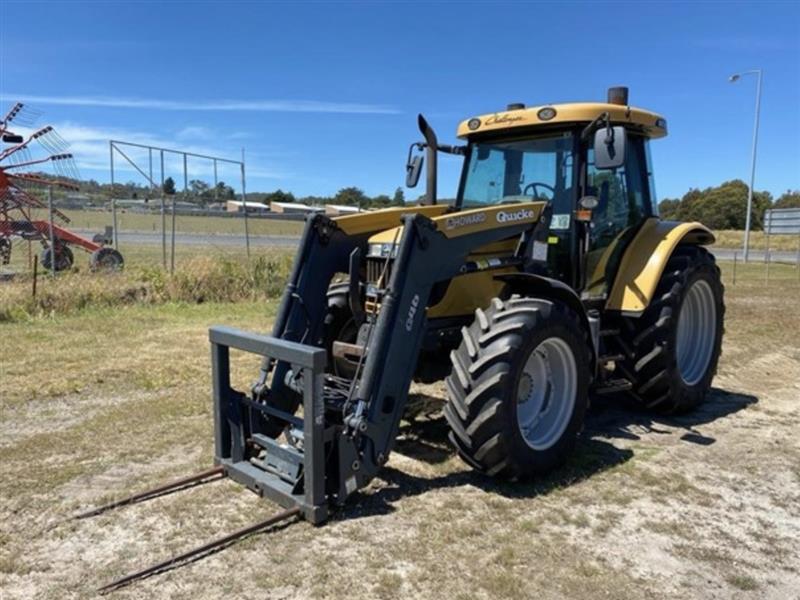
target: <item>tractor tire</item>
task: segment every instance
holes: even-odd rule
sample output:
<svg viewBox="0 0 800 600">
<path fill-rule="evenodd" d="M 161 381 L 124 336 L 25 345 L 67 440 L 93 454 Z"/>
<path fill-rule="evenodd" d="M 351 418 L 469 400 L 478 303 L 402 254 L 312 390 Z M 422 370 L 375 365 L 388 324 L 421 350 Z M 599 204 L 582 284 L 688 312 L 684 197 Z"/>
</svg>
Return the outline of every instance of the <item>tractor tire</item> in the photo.
<svg viewBox="0 0 800 600">
<path fill-rule="evenodd" d="M 619 373 L 634 384 L 629 393 L 636 404 L 667 414 L 683 413 L 695 408 L 704 400 L 716 371 L 720 354 L 724 323 L 724 288 L 713 255 L 704 248 L 696 246 L 684 246 L 677 249 L 668 261 L 651 303 L 639 318 L 621 318 L 619 340 L 620 351 L 626 358 L 616 365 Z"/>
<path fill-rule="evenodd" d="M 113 248 L 109 247 L 102 247 L 91 254 L 90 261 L 90 267 L 92 271 L 121 271 L 124 265 L 124 260 L 120 252 Z"/>
<path fill-rule="evenodd" d="M 12 249 L 12 245 L 9 239 L 5 237 L 0 237 L 0 265 L 6 265 L 10 264 L 11 255 Z"/>
<path fill-rule="evenodd" d="M 348 302 L 349 282 L 331 284 L 327 293 L 328 301 L 328 308 L 324 320 L 324 335 L 323 344 L 328 354 L 328 372 L 335 375 L 349 379 L 354 377 L 358 364 L 346 358 L 337 358 L 333 356 L 333 341 L 338 341 L 356 344 L 359 332 Z"/>
<path fill-rule="evenodd" d="M 43 250 L 41 256 L 41 263 L 43 267 L 48 270 L 52 270 L 54 266 L 56 272 L 68 270 L 71 268 L 74 262 L 74 256 L 71 250 L 66 244 L 56 242 L 55 265 L 53 263 L 53 255 L 52 248 L 48 247 Z"/>
<path fill-rule="evenodd" d="M 462 329 L 463 341 L 451 354 L 452 370 L 446 381 L 448 399 L 444 413 L 451 430 L 450 438 L 462 458 L 474 468 L 491 476 L 516 479 L 547 473 L 563 463 L 571 452 L 582 426 L 588 403 L 588 393 L 591 377 L 591 351 L 589 337 L 577 314 L 563 303 L 544 299 L 513 296 L 505 302 L 495 298 L 487 310 L 478 309 L 473 324 Z"/>
</svg>

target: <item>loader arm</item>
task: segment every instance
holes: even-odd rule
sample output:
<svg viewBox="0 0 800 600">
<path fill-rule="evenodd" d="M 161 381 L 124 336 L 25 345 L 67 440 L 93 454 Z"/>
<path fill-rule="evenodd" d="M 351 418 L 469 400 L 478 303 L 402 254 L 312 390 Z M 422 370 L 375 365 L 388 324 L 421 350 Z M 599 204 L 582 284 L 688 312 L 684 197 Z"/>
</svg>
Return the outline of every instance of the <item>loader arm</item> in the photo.
<svg viewBox="0 0 800 600">
<path fill-rule="evenodd" d="M 211 336 L 214 361 L 215 459 L 230 477 L 289 508 L 300 507 L 307 519 L 317 524 L 327 519 L 329 503 L 341 504 L 352 493 L 368 484 L 387 460 L 395 442 L 426 326 L 426 310 L 434 285 L 458 275 L 472 249 L 489 243 L 522 235 L 523 241 L 537 238 L 546 227 L 543 201 L 458 212 L 456 218 L 438 209 L 431 219 L 424 210 L 411 214 L 404 210 L 393 217 L 404 224 L 388 284 L 380 293 L 380 302 L 365 345 L 363 367 L 351 381 L 324 372 L 325 354 L 320 341 L 326 308 L 326 290 L 333 274 L 351 269 L 351 256 L 362 249 L 370 232 L 364 227 L 340 226 L 325 217 L 310 218 L 276 321 L 273 336 L 259 336 L 213 327 Z M 229 387 L 228 347 L 238 348 L 264 356 L 260 378 L 250 397 Z M 297 404 L 288 407 L 275 401 L 294 396 Z M 283 427 L 286 442 L 277 441 L 276 423 Z M 293 414 L 302 399 L 303 417 Z"/>
</svg>

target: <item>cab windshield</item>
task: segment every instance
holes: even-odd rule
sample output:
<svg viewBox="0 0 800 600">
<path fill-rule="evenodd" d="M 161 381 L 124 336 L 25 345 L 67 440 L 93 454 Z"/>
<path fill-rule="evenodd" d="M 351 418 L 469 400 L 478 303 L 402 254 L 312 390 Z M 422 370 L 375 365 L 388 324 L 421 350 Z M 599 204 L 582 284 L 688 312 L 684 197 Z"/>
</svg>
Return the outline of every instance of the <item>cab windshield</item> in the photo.
<svg viewBox="0 0 800 600">
<path fill-rule="evenodd" d="M 552 203 L 554 214 L 571 214 L 573 199 L 573 167 L 575 146 L 573 132 L 563 132 L 556 135 L 543 136 L 518 140 L 471 143 L 463 171 L 458 202 L 464 209 L 509 202 L 527 202 L 535 200 L 544 200 Z"/>
</svg>

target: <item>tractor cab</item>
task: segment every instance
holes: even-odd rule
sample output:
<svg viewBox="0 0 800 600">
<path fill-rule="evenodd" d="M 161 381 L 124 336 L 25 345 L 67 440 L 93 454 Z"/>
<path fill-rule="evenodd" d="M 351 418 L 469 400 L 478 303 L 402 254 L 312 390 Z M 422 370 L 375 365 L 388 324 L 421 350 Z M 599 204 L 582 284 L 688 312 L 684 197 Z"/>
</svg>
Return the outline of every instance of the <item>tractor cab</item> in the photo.
<svg viewBox="0 0 800 600">
<path fill-rule="evenodd" d="M 659 115 L 627 105 L 627 88 L 611 88 L 607 103 L 575 103 L 525 108 L 522 104 L 509 105 L 508 111 L 467 119 L 458 127 L 458 136 L 468 142 L 463 148 L 464 162 L 455 208 L 462 209 L 543 200 L 550 204 L 552 211 L 548 241 L 548 275 L 590 296 L 602 296 L 606 294 L 623 248 L 646 218 L 658 215 L 648 141 L 666 135 L 666 120 Z"/>
</svg>

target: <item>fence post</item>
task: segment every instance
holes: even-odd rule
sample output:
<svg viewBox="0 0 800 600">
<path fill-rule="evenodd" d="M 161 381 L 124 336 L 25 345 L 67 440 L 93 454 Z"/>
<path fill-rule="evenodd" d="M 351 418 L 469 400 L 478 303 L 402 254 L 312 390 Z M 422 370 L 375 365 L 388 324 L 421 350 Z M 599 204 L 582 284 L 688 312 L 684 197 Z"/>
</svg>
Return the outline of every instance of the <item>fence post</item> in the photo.
<svg viewBox="0 0 800 600">
<path fill-rule="evenodd" d="M 118 236 L 118 229 L 115 191 L 115 180 L 114 157 L 114 146 L 113 141 L 109 141 L 110 160 L 111 182 L 111 199 L 112 221 L 112 240 L 114 248 L 118 250 L 119 249 Z"/>
<path fill-rule="evenodd" d="M 245 161 L 245 151 L 242 147 L 241 154 L 242 160 L 240 165 L 241 177 L 242 198 L 244 214 L 244 224 L 246 248 L 246 255 L 249 261 L 250 255 L 250 245 L 248 221 L 248 216 L 246 192 Z"/>
<path fill-rule="evenodd" d="M 171 200 L 171 245 L 170 268 L 170 274 L 174 274 L 175 262 L 175 241 L 176 219 L 176 201 L 175 199 L 177 194 L 173 194 Z"/>
<path fill-rule="evenodd" d="M 796 260 L 796 264 L 798 279 L 799 282 L 800 280 L 800 234 L 798 237 L 798 247 Z"/>
<path fill-rule="evenodd" d="M 37 289 L 38 269 L 38 255 L 35 255 L 33 262 L 33 272 L 32 293 L 32 297 L 35 301 Z"/>
<path fill-rule="evenodd" d="M 770 259 L 770 253 L 768 249 L 765 254 L 766 269 L 765 276 L 765 282 L 768 283 L 769 281 Z"/>
<path fill-rule="evenodd" d="M 56 268 L 57 262 L 55 240 L 53 212 L 52 184 L 48 188 L 48 209 L 49 219 L 50 247 L 51 269 L 52 278 L 56 278 Z"/>
<path fill-rule="evenodd" d="M 733 261 L 733 268 L 732 285 L 736 286 L 736 280 L 737 262 L 737 258 L 738 252 L 734 250 Z"/>
</svg>

